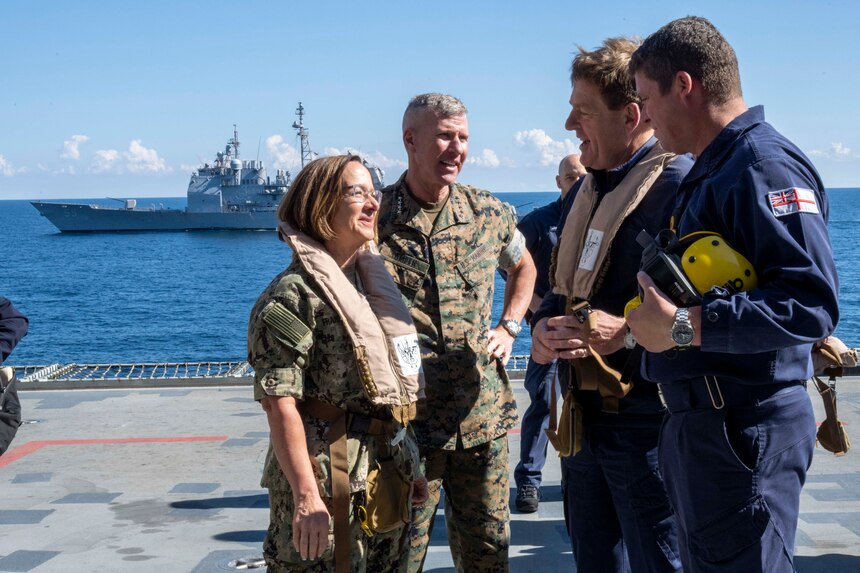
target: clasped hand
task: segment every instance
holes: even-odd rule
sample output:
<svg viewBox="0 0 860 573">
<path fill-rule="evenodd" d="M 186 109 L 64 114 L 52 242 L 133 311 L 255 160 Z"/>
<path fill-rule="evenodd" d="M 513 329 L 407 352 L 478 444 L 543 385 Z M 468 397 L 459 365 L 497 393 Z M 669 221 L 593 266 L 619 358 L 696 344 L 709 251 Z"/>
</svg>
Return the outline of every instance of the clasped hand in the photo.
<svg viewBox="0 0 860 573">
<path fill-rule="evenodd" d="M 577 359 L 590 355 L 592 351 L 601 355 L 612 354 L 623 347 L 623 338 L 626 328 L 624 319 L 599 310 L 591 310 L 591 318 L 592 327 L 589 333 L 587 325 L 580 322 L 576 316 L 568 315 L 541 319 L 536 325 L 532 333 L 532 357 L 537 363 L 545 364 L 558 359 Z"/>
</svg>

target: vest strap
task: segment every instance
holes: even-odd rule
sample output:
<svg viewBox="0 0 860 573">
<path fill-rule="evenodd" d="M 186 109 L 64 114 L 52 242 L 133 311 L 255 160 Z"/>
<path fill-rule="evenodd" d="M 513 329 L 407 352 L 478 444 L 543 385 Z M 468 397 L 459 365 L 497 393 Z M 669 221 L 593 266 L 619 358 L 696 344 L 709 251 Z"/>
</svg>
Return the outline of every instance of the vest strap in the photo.
<svg viewBox="0 0 860 573">
<path fill-rule="evenodd" d="M 347 429 L 377 436 L 393 435 L 395 420 L 385 420 L 357 414 L 352 414 L 331 404 L 312 398 L 306 398 L 298 403 L 299 409 L 303 416 L 310 416 L 327 421 L 330 425 L 328 434 L 329 452 L 331 468 L 333 517 L 334 523 L 334 548 L 336 573 L 349 573 L 351 565 L 351 529 L 349 524 L 350 502 L 347 437 Z"/>
<path fill-rule="evenodd" d="M 619 399 L 627 395 L 632 388 L 632 382 L 625 380 L 622 374 L 607 364 L 602 357 L 588 344 L 590 355 L 573 361 L 573 367 L 575 371 L 577 386 L 580 390 L 598 391 L 602 398 L 602 411 L 610 413 L 619 413 Z M 595 314 L 589 312 L 584 323 L 586 340 L 596 325 Z M 572 305 L 568 314 L 576 314 L 589 307 L 587 300 Z"/>
</svg>

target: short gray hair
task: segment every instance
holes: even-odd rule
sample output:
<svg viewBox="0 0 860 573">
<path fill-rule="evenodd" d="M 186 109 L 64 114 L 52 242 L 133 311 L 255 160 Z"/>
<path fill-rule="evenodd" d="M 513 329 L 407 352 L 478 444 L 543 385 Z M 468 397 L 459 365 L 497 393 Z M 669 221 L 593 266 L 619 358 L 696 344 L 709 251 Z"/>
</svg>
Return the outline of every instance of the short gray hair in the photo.
<svg viewBox="0 0 860 573">
<path fill-rule="evenodd" d="M 411 120 L 420 112 L 426 110 L 432 111 L 439 118 L 448 118 L 467 114 L 467 107 L 457 98 L 448 94 L 436 93 L 426 93 L 415 96 L 411 99 L 404 113 L 403 120 L 403 129 L 407 129 L 407 120 Z"/>
</svg>

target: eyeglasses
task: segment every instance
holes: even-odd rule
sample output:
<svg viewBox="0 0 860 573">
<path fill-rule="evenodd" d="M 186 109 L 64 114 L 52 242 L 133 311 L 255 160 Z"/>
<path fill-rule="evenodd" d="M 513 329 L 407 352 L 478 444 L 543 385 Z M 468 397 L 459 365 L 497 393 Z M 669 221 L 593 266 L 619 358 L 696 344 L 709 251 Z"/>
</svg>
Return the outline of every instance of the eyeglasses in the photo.
<svg viewBox="0 0 860 573">
<path fill-rule="evenodd" d="M 382 193 L 374 188 L 366 189 L 361 186 L 356 184 L 347 187 L 343 192 L 343 196 L 350 202 L 364 204 L 369 198 L 373 198 L 378 203 L 381 201 Z"/>
</svg>

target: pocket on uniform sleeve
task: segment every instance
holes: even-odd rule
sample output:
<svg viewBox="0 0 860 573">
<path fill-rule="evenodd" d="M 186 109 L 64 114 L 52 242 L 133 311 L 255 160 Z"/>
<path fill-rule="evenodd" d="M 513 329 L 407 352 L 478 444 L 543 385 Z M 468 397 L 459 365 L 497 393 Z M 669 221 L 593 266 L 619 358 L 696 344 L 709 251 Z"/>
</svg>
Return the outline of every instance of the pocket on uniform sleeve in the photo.
<svg viewBox="0 0 860 573">
<path fill-rule="evenodd" d="M 690 539 L 690 550 L 702 560 L 712 563 L 718 563 L 734 557 L 746 549 L 760 542 L 771 520 L 771 514 L 766 502 L 760 495 L 756 495 L 745 503 L 736 507 L 702 527 L 692 533 Z"/>
</svg>

